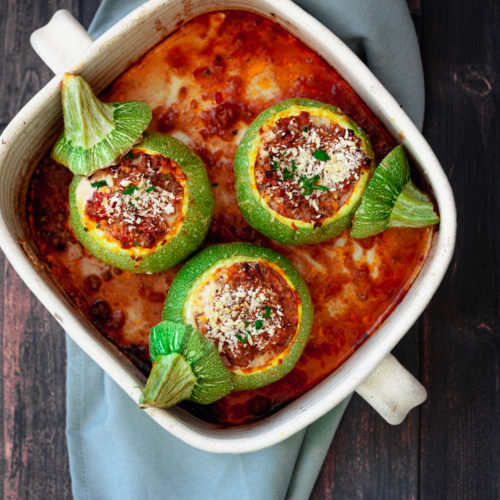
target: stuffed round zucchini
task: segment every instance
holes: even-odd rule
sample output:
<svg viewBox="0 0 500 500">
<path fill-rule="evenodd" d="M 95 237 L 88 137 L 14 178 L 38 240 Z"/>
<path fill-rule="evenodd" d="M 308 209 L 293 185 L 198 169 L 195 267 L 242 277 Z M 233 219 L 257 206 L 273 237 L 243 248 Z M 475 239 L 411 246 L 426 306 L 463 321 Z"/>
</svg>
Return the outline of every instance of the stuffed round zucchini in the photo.
<svg viewBox="0 0 500 500">
<path fill-rule="evenodd" d="M 197 155 L 177 139 L 159 134 L 145 133 L 143 141 L 136 146 L 116 165 L 96 171 L 88 177 L 75 176 L 70 186 L 70 218 L 72 226 L 80 242 L 97 258 L 116 267 L 135 272 L 159 272 L 174 266 L 182 261 L 199 247 L 203 241 L 210 225 L 214 204 L 212 191 L 204 165 Z"/>
<path fill-rule="evenodd" d="M 246 220 L 256 229 L 267 236 L 284 244 L 293 245 L 315 243 L 333 238 L 348 228 L 366 186 L 374 169 L 374 155 L 368 137 L 350 118 L 337 108 L 320 102 L 304 99 L 290 99 L 267 109 L 253 121 L 242 140 L 236 154 L 234 168 L 238 203 Z"/>
<path fill-rule="evenodd" d="M 267 385 L 286 375 L 294 366 L 302 352 L 310 332 L 313 318 L 313 307 L 307 286 L 287 258 L 271 250 L 246 243 L 233 243 L 216 245 L 206 248 L 186 264 L 176 276 L 168 293 L 163 314 L 164 320 L 190 324 L 215 345 L 224 364 L 234 375 L 233 390 L 253 389 Z"/>
</svg>

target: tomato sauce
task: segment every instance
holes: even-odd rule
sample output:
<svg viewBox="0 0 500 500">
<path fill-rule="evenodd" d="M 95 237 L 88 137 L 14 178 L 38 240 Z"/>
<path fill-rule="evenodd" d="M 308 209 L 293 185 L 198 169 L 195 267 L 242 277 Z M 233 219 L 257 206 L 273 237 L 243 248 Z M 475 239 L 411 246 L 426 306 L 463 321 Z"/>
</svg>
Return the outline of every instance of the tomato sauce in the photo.
<svg viewBox="0 0 500 500">
<path fill-rule="evenodd" d="M 316 54 L 275 23 L 249 12 L 229 11 L 206 14 L 190 21 L 155 47 L 117 79 L 103 95 L 107 101 L 144 100 L 154 109 L 151 130 L 172 134 L 194 149 L 204 160 L 213 188 L 216 212 L 206 243 L 246 241 L 269 247 L 287 256 L 308 284 L 315 309 L 314 323 L 310 339 L 294 370 L 280 381 L 258 390 L 235 392 L 208 407 L 184 402 L 186 409 L 204 420 L 233 425 L 254 421 L 272 413 L 311 388 L 341 365 L 376 328 L 402 297 L 424 262 L 432 235 L 432 229 L 390 229 L 376 236 L 359 240 L 350 239 L 348 232 L 331 241 L 309 246 L 291 247 L 273 242 L 251 228 L 242 217 L 234 192 L 233 160 L 237 145 L 250 122 L 265 108 L 291 97 L 311 98 L 336 106 L 348 114 L 369 135 L 378 162 L 394 147 L 395 142 L 366 106 L 341 77 Z M 145 374 L 149 373 L 148 338 L 150 328 L 160 321 L 163 302 L 177 268 L 153 275 L 131 273 L 114 269 L 91 256 L 77 241 L 69 225 L 67 193 L 71 177 L 70 172 L 46 158 L 39 164 L 31 180 L 27 205 L 30 227 L 42 261 L 83 314 Z"/>
</svg>

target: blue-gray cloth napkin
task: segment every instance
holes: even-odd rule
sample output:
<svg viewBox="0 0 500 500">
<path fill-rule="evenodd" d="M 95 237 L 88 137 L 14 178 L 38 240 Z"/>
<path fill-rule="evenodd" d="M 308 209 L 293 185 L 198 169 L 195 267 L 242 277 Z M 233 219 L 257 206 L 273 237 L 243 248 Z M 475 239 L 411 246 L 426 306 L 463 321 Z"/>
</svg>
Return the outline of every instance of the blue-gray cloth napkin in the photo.
<svg viewBox="0 0 500 500">
<path fill-rule="evenodd" d="M 308 498 L 348 401 L 344 402 L 309 427 L 283 442 L 262 451 L 237 455 L 216 455 L 194 449 L 170 435 L 138 408 L 135 404 L 114 382 L 67 337 L 67 435 L 73 493 L 76 500 L 138 500 L 161 499 L 192 500 L 202 498 L 208 500 L 296 500 Z M 298 4 L 328 27 L 361 56 L 420 128 L 423 122 L 424 100 L 423 74 L 418 45 L 411 18 L 405 0 L 295 0 Z M 89 33 L 96 38 L 143 1 L 141 0 L 103 0 L 89 29 Z"/>
</svg>

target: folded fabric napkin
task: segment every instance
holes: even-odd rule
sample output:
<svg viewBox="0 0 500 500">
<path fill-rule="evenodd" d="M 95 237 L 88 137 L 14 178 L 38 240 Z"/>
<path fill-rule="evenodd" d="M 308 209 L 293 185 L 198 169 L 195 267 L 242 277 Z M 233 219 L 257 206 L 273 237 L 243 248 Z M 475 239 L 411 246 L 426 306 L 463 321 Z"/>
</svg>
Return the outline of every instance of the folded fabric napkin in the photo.
<svg viewBox="0 0 500 500">
<path fill-rule="evenodd" d="M 279 444 L 259 452 L 236 455 L 216 455 L 197 450 L 176 439 L 152 420 L 85 354 L 67 336 L 67 434 L 74 499 L 124 500 L 171 499 L 187 500 L 200 498 L 224 500 L 228 499 L 251 500 L 308 499 L 341 417 L 347 404 L 347 400 L 306 429 Z M 418 45 L 411 18 L 405 0 L 296 0 L 297 4 L 313 15 L 340 37 L 365 60 L 376 75 L 395 97 L 418 126 L 422 126 L 424 105 L 423 75 Z M 140 4 L 142 0 L 103 0 L 89 29 L 89 33 L 95 38 Z"/>
</svg>

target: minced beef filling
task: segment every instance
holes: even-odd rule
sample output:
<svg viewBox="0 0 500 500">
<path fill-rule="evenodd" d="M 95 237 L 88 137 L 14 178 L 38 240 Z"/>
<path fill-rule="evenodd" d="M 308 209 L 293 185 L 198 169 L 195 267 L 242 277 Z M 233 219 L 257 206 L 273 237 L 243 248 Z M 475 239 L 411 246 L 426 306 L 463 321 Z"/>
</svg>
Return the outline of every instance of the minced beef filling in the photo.
<svg viewBox="0 0 500 500">
<path fill-rule="evenodd" d="M 152 248 L 168 234 L 177 223 L 181 213 L 184 191 L 181 181 L 186 178 L 175 161 L 160 155 L 150 155 L 136 151 L 121 160 L 119 164 L 93 174 L 89 179 L 94 190 L 85 207 L 85 213 L 89 219 L 97 223 L 99 228 L 112 238 L 119 242 L 124 249 L 135 247 Z"/>
<path fill-rule="evenodd" d="M 298 293 L 288 285 L 284 278 L 266 262 L 244 262 L 225 267 L 218 271 L 214 280 L 205 285 L 199 292 L 199 302 L 204 304 L 195 313 L 194 318 L 198 329 L 215 344 L 225 363 L 229 366 L 244 368 L 256 360 L 256 365 L 263 364 L 276 356 L 288 346 L 294 337 L 298 324 L 298 308 L 300 301 Z"/>
<path fill-rule="evenodd" d="M 347 200 L 352 192 L 363 168 L 370 166 L 371 160 L 363 151 L 361 140 L 348 128 L 343 128 L 324 117 L 313 116 L 304 111 L 298 115 L 281 118 L 268 130 L 261 129 L 260 134 L 261 143 L 255 167 L 255 177 L 258 190 L 271 209 L 283 216 L 321 226 L 324 220 L 334 215 Z"/>
</svg>

